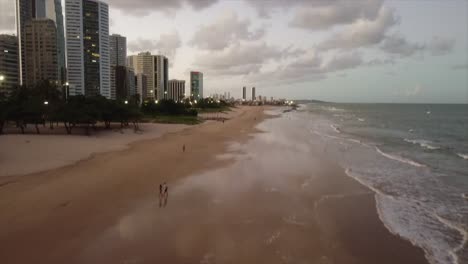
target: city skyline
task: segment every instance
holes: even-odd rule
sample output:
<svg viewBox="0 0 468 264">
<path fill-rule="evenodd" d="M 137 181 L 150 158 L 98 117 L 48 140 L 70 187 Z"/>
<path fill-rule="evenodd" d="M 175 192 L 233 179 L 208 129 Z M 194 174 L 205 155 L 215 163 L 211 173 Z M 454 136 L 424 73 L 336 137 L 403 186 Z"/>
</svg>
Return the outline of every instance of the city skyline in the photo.
<svg viewBox="0 0 468 264">
<path fill-rule="evenodd" d="M 107 1 L 110 9 L 110 34 L 119 34 L 128 38 L 128 55 L 146 51 L 167 56 L 170 63 L 170 78 L 188 80 L 190 71 L 199 70 L 205 74 L 204 86 L 206 94 L 230 92 L 236 97 L 241 97 L 241 86 L 256 87 L 264 94 L 295 99 L 315 99 L 342 102 L 369 102 L 464 103 L 468 102 L 467 55 L 467 2 L 463 0 L 444 2 L 392 1 L 373 0 L 354 2 L 350 5 L 343 1 L 336 1 L 332 3 L 301 1 L 293 1 L 288 8 L 279 1 L 257 3 L 253 1 L 198 1 L 183 0 L 167 3 L 135 1 L 130 5 L 124 1 Z M 3 18 L 0 32 L 15 33 L 6 26 L 9 17 L 7 0 L 1 0 Z"/>
</svg>

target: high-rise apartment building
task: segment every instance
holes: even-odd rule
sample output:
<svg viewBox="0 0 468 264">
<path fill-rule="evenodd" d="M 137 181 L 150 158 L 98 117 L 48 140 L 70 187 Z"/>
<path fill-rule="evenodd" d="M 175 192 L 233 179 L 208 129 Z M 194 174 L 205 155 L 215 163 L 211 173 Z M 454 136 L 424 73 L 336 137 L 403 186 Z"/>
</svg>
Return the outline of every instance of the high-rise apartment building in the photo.
<svg viewBox="0 0 468 264">
<path fill-rule="evenodd" d="M 17 20 L 17 32 L 19 47 L 19 78 L 21 84 L 25 83 L 27 76 L 25 49 L 25 32 L 24 30 L 27 22 L 33 19 L 49 19 L 54 22 L 56 29 L 56 35 L 57 63 L 58 81 L 61 83 L 65 82 L 66 78 L 65 47 L 65 40 L 64 27 L 63 12 L 61 0 L 16 0 Z"/>
<path fill-rule="evenodd" d="M 53 20 L 43 18 L 41 19 L 32 19 L 26 22 L 23 28 L 24 32 L 23 36 L 24 44 L 24 59 L 26 75 L 22 83 L 30 87 L 31 87 L 45 80 L 58 84 L 59 78 L 57 46 L 57 36 L 55 24 Z"/>
<path fill-rule="evenodd" d="M 168 67 L 169 61 L 165 56 L 159 55 L 153 55 L 149 52 L 144 52 L 137 55 L 129 56 L 127 60 L 127 65 L 135 70 L 135 74 L 142 74 L 146 75 L 148 83 L 148 91 L 145 98 L 156 99 L 164 99 L 165 94 L 167 98 Z"/>
<path fill-rule="evenodd" d="M 1 34 L 0 37 L 0 93 L 9 94 L 19 83 L 19 72 L 18 65 L 19 67 L 18 57 L 18 39 L 16 36 L 12 35 Z"/>
<path fill-rule="evenodd" d="M 242 98 L 244 102 L 246 99 L 246 87 L 244 86 L 242 90 Z"/>
<path fill-rule="evenodd" d="M 127 50 L 127 44 L 126 37 L 116 34 L 114 34 L 109 36 L 109 43 L 110 61 L 110 65 L 113 66 L 126 66 Z"/>
<path fill-rule="evenodd" d="M 252 99 L 250 100 L 255 101 L 256 99 L 256 91 L 255 87 L 252 87 L 252 92 L 251 90 L 252 94 Z"/>
<path fill-rule="evenodd" d="M 109 52 L 109 9 L 107 4 L 103 2 L 95 0 L 65 0 L 67 45 L 67 59 L 68 67 L 67 71 L 70 95 L 77 95 L 81 94 L 89 96 L 101 95 L 111 99 L 111 92 L 110 73 L 111 75 Z"/>
<path fill-rule="evenodd" d="M 115 73 L 116 87 L 116 94 L 115 99 L 120 100 L 126 100 L 133 96 L 137 93 L 135 82 L 135 76 L 134 72 L 132 68 L 128 68 L 124 66 L 114 66 Z"/>
<path fill-rule="evenodd" d="M 178 101 L 179 101 L 185 97 L 185 80 L 169 80 L 168 83 L 168 94 L 167 99 L 171 99 L 177 102 Z"/>
<path fill-rule="evenodd" d="M 139 96 L 140 103 L 142 103 L 146 97 L 147 92 L 148 94 L 148 83 L 147 76 L 144 74 L 139 73 L 141 74 L 135 74 L 135 82 L 137 93 Z M 144 94 L 145 96 L 143 96 Z"/>
<path fill-rule="evenodd" d="M 199 72 L 195 72 L 194 71 L 190 72 L 190 80 L 191 90 L 190 88 L 191 97 L 194 99 L 199 99 L 203 98 L 203 73 Z"/>
</svg>

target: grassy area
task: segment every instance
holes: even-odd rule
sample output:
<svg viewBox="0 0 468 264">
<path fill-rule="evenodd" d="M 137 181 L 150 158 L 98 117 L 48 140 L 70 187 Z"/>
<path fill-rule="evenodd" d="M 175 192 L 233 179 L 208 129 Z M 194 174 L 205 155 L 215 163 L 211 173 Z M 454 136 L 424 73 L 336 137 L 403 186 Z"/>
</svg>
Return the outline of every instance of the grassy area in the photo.
<svg viewBox="0 0 468 264">
<path fill-rule="evenodd" d="M 145 118 L 145 121 L 147 121 L 155 123 L 176 124 L 180 124 L 193 125 L 201 123 L 202 121 L 195 116 L 174 115 L 158 115 L 155 117 L 149 117 Z"/>
</svg>

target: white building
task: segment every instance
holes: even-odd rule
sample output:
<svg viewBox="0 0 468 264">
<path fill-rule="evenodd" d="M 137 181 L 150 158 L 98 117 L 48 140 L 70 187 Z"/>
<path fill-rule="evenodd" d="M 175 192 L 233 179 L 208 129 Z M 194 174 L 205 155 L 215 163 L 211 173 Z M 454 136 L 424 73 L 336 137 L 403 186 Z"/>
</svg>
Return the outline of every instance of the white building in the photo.
<svg viewBox="0 0 468 264">
<path fill-rule="evenodd" d="M 69 91 L 70 95 L 101 95 L 111 99 L 110 65 L 109 50 L 109 9 L 107 4 L 103 2 L 95 0 L 65 0 L 67 47 L 67 56 Z"/>
<path fill-rule="evenodd" d="M 142 52 L 137 55 L 133 55 L 128 57 L 127 62 L 128 66 L 134 69 L 136 74 L 142 74 L 146 75 L 147 79 L 147 93 L 145 98 L 156 99 L 163 99 L 167 97 L 168 73 L 168 60 L 165 56 L 159 55 L 153 55 L 149 52 Z"/>
<path fill-rule="evenodd" d="M 185 93 L 185 80 L 169 80 L 168 83 L 168 94 L 167 99 L 171 99 L 177 102 L 184 98 L 186 96 Z"/>
</svg>

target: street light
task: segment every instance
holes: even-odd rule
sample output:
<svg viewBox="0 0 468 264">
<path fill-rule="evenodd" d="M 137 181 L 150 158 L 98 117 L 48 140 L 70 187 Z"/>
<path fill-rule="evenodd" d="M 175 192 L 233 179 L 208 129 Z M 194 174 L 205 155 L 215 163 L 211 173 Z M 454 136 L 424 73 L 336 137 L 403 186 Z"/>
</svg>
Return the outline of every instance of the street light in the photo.
<svg viewBox="0 0 468 264">
<path fill-rule="evenodd" d="M 126 99 L 124 103 L 127 104 L 128 104 L 128 101 Z"/>
<path fill-rule="evenodd" d="M 158 100 L 153 101 L 156 103 L 154 104 L 158 104 Z"/>
<path fill-rule="evenodd" d="M 4 75 L 0 75 L 0 81 L 4 81 L 5 80 L 5 76 Z"/>
<path fill-rule="evenodd" d="M 48 105 L 48 101 L 44 101 L 44 105 Z"/>
</svg>

